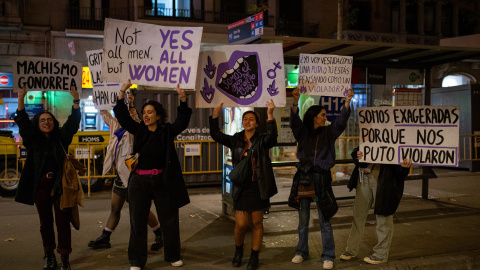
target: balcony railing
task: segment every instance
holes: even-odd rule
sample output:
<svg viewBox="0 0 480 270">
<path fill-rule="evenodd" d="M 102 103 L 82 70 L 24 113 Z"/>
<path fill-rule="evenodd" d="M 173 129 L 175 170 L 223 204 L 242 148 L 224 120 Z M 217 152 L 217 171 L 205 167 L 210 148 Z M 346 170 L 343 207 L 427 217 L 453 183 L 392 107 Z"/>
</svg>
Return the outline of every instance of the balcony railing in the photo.
<svg viewBox="0 0 480 270">
<path fill-rule="evenodd" d="M 105 18 L 110 18 L 124 20 L 133 20 L 133 16 L 130 12 L 130 9 L 123 8 L 119 9 L 111 9 L 97 8 L 70 7 L 68 10 L 67 24 L 67 28 L 71 29 L 94 30 L 104 30 L 104 22 Z"/>
<path fill-rule="evenodd" d="M 405 41 L 402 41 L 402 35 L 393 33 L 385 33 L 362 31 L 351 30 L 347 30 L 342 32 L 342 40 L 365 41 L 372 42 L 395 43 L 417 44 L 426 45 L 439 45 L 440 38 L 433 36 L 427 36 L 415 35 L 409 34 L 405 35 Z M 338 33 L 334 33 L 331 37 L 336 39 Z"/>
</svg>

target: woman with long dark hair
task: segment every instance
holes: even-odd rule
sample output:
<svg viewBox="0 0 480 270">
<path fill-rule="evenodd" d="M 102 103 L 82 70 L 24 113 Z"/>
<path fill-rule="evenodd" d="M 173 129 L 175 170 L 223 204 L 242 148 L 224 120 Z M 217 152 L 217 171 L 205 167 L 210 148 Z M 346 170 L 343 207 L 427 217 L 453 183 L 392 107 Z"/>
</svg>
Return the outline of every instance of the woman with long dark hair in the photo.
<svg viewBox="0 0 480 270">
<path fill-rule="evenodd" d="M 335 246 L 332 227 L 329 220 L 334 216 L 338 209 L 331 185 L 332 180 L 330 170 L 335 164 L 335 141 L 344 132 L 350 113 L 350 102 L 354 95 L 353 90 L 349 89 L 344 105 L 341 110 L 341 114 L 328 126 L 326 126 L 327 117 L 325 108 L 317 104 L 307 109 L 302 122 L 298 114 L 298 102 L 300 95 L 298 87 L 293 92 L 294 102 L 291 109 L 290 126 L 294 136 L 298 143 L 296 156 L 299 160 L 297 173 L 295 174 L 288 202 L 289 206 L 298 209 L 299 219 L 298 231 L 299 235 L 299 241 L 296 248 L 296 253 L 292 260 L 293 263 L 301 263 L 309 256 L 308 241 L 308 236 L 310 213 L 310 205 L 312 201 L 316 202 L 321 230 L 323 250 L 322 257 L 324 269 L 333 269 L 333 262 L 335 258 Z"/>
<path fill-rule="evenodd" d="M 180 257 L 179 209 L 190 202 L 183 178 L 182 172 L 174 144 L 174 138 L 188 126 L 192 112 L 187 103 L 185 91 L 177 84 L 177 91 L 180 101 L 180 105 L 177 109 L 177 116 L 174 123 L 166 123 L 167 112 L 159 102 L 150 100 L 142 106 L 141 112 L 143 121 L 139 123 L 132 119 L 124 100 L 126 90 L 131 86 L 130 79 L 128 82 L 122 85 L 114 111 L 118 121 L 125 130 L 134 135 L 133 153 L 138 153 L 138 164 L 134 172 L 130 174 L 128 185 L 127 197 L 129 204 L 131 230 L 128 251 L 128 255 L 132 270 L 140 270 L 145 266 L 147 259 L 147 225 L 150 207 L 153 199 L 161 226 L 164 243 L 164 259 L 176 267 L 184 265 Z"/>
<path fill-rule="evenodd" d="M 95 249 L 111 247 L 110 240 L 111 235 L 118 225 L 121 217 L 121 211 L 126 200 L 127 194 L 128 180 L 130 172 L 124 161 L 127 156 L 132 153 L 133 144 L 134 140 L 134 136 L 121 127 L 117 120 L 106 110 L 100 110 L 100 114 L 105 123 L 110 129 L 110 138 L 108 148 L 105 156 L 102 176 L 106 174 L 112 169 L 112 167 L 116 169 L 117 175 L 114 180 L 112 188 L 111 209 L 106 225 L 101 234 L 97 239 L 89 242 L 87 246 Z M 163 241 L 161 231 L 160 224 L 154 214 L 150 210 L 148 221 L 149 226 L 155 234 L 155 241 L 151 246 L 151 250 L 160 250 L 163 246 Z M 135 93 L 134 89 L 126 89 L 128 107 L 130 115 L 135 121 L 140 122 L 137 112 L 133 104 L 135 97 Z"/>
<path fill-rule="evenodd" d="M 41 111 L 34 116 L 33 121 L 30 120 L 24 106 L 24 101 L 27 91 L 24 85 L 22 90 L 18 92 L 18 107 L 15 121 L 19 127 L 19 132 L 22 138 L 23 144 L 27 149 L 27 157 L 19 183 L 15 199 L 18 202 L 31 205 L 35 204 L 40 218 L 40 231 L 42 238 L 45 255 L 44 270 L 52 270 L 57 268 L 57 261 L 54 253 L 55 247 L 61 256 L 62 265 L 61 270 L 70 270 L 69 255 L 72 251 L 71 244 L 71 211 L 60 209 L 60 198 L 63 192 L 62 183 L 63 164 L 65 159 L 65 154 L 74 136 L 78 130 L 81 117 L 78 92 L 72 88 L 70 92 L 73 98 L 73 105 L 71 114 L 63 126 L 59 128 L 59 123 L 53 114 L 47 111 Z M 54 215 L 58 238 L 58 247 L 55 241 L 54 224 Z"/>
<path fill-rule="evenodd" d="M 232 153 L 232 161 L 234 169 L 243 158 L 251 157 L 251 165 L 248 173 L 243 181 L 243 185 L 233 185 L 232 195 L 234 204 L 233 207 L 235 211 L 235 226 L 234 233 L 236 249 L 232 264 L 235 268 L 241 266 L 243 251 L 245 234 L 249 223 L 249 218 L 251 218 L 253 228 L 252 239 L 252 247 L 249 262 L 247 268 L 249 270 L 257 269 L 259 264 L 258 254 L 260 249 L 263 237 L 263 214 L 270 206 L 269 198 L 277 193 L 277 189 L 270 158 L 269 157 L 269 149 L 276 145 L 278 136 L 276 123 L 273 113 L 275 106 L 272 100 L 266 103 L 268 119 L 267 120 L 267 132 L 260 134 L 257 130 L 259 119 L 258 115 L 253 111 L 248 111 L 243 114 L 242 119 L 242 125 L 244 130 L 233 135 L 227 135 L 220 131 L 218 117 L 222 109 L 223 103 L 214 109 L 210 121 L 210 132 L 213 139 L 231 149 Z"/>
</svg>

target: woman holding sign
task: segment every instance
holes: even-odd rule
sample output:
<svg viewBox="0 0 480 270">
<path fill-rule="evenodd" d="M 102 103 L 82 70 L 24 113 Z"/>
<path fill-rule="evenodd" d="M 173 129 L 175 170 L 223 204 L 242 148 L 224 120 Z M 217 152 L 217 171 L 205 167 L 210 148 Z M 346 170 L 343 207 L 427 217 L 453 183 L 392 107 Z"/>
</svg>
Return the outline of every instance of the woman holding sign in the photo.
<svg viewBox="0 0 480 270">
<path fill-rule="evenodd" d="M 382 164 L 362 163 L 363 154 L 357 146 L 351 153 L 353 159 L 356 166 L 351 176 L 348 186 L 349 190 L 356 189 L 353 217 L 353 221 L 347 244 L 346 250 L 340 257 L 341 260 L 350 260 L 358 254 L 360 243 L 362 242 L 366 219 L 370 208 L 374 205 L 374 212 L 377 221 L 376 230 L 378 241 L 373 249 L 374 253 L 369 256 L 364 258 L 364 261 L 371 264 L 379 264 L 387 262 L 393 234 L 393 215 L 396 211 L 403 195 L 404 183 L 412 163 L 410 159 L 404 159 L 401 165 L 389 164 Z"/>
<path fill-rule="evenodd" d="M 126 90 L 131 86 L 130 79 L 128 82 L 122 85 L 114 112 L 120 124 L 125 130 L 134 135 L 133 153 L 138 154 L 138 164 L 129 177 L 127 196 L 129 202 L 130 220 L 131 227 L 128 254 L 132 270 L 139 270 L 145 266 L 147 259 L 147 223 L 152 200 L 154 201 L 161 227 L 164 243 L 164 254 L 165 260 L 171 262 L 172 266 L 182 266 L 184 262 L 180 260 L 179 208 L 190 202 L 183 178 L 181 169 L 174 143 L 174 138 L 188 126 L 192 112 L 187 103 L 185 91 L 177 84 L 177 93 L 179 94 L 180 104 L 177 109 L 177 116 L 174 123 L 166 123 L 167 112 L 159 102 L 149 101 L 142 106 L 143 121 L 139 123 L 132 119 L 124 100 Z"/>
<path fill-rule="evenodd" d="M 45 262 L 44 269 L 52 270 L 57 268 L 57 261 L 54 253 L 55 247 L 61 256 L 62 265 L 61 270 L 70 270 L 69 255 L 72 251 L 71 242 L 71 229 L 70 225 L 72 213 L 66 209 L 60 210 L 60 198 L 63 192 L 62 179 L 65 154 L 74 136 L 78 130 L 81 118 L 79 104 L 80 100 L 78 92 L 72 87 L 70 93 L 73 98 L 73 105 L 71 114 L 63 126 L 59 128 L 59 123 L 53 114 L 47 111 L 38 112 L 31 121 L 25 109 L 24 101 L 27 91 L 25 85 L 18 93 L 18 107 L 15 121 L 19 127 L 19 132 L 22 138 L 23 144 L 27 149 L 27 157 L 19 183 L 15 199 L 18 202 L 31 205 L 35 204 L 40 220 L 40 231 L 42 238 L 45 255 Z M 58 236 L 58 247 L 55 242 L 54 222 L 55 222 Z"/>
<path fill-rule="evenodd" d="M 277 193 L 277 189 L 270 158 L 269 157 L 269 149 L 275 146 L 277 142 L 277 126 L 273 113 L 275 106 L 272 100 L 266 103 L 268 119 L 267 120 L 267 133 L 259 134 L 257 130 L 259 119 L 258 115 L 252 111 L 245 112 L 242 117 L 242 123 L 244 130 L 233 135 L 227 135 L 221 132 L 219 126 L 218 117 L 222 109 L 223 103 L 214 108 L 212 116 L 210 118 L 210 133 L 213 139 L 231 149 L 232 153 L 232 159 L 234 170 L 232 170 L 229 176 L 233 184 L 233 188 L 232 195 L 234 204 L 233 207 L 235 211 L 235 227 L 234 232 L 236 249 L 232 264 L 235 267 L 239 267 L 242 263 L 244 240 L 250 217 L 253 225 L 252 242 L 252 248 L 250 258 L 247 269 L 252 270 L 257 269 L 259 264 L 258 254 L 260 249 L 263 237 L 263 213 L 270 207 L 269 198 Z M 241 166 L 246 169 L 238 174 L 238 182 L 233 179 L 233 171 Z"/>
<path fill-rule="evenodd" d="M 95 240 L 89 241 L 88 246 L 94 249 L 111 248 L 110 239 L 111 235 L 118 225 L 120 220 L 121 211 L 126 200 L 127 193 L 128 179 L 130 172 L 124 161 L 127 155 L 131 154 L 134 140 L 134 136 L 121 127 L 117 120 L 106 110 L 100 110 L 100 114 L 105 123 L 110 129 L 110 136 L 109 145 L 105 157 L 102 176 L 107 174 L 114 166 L 117 172 L 117 176 L 114 180 L 112 189 L 111 210 L 106 226 L 101 235 Z M 154 214 L 150 211 L 149 213 L 148 224 L 155 234 L 155 241 L 151 246 L 151 250 L 160 250 L 163 246 L 163 241 L 161 231 L 160 224 Z M 135 97 L 134 89 L 127 89 L 126 91 L 130 116 L 136 121 L 140 122 L 137 112 L 133 104 Z M 96 103 L 95 98 L 92 102 Z"/>
<path fill-rule="evenodd" d="M 299 235 L 299 241 L 296 248 L 296 255 L 292 258 L 292 263 L 301 263 L 309 256 L 308 241 L 308 236 L 310 213 L 310 205 L 312 201 L 316 202 L 321 230 L 323 250 L 322 257 L 324 269 L 333 269 L 335 256 L 335 246 L 332 227 L 329 220 L 336 214 L 338 207 L 331 186 L 332 179 L 330 170 L 335 164 L 335 141 L 344 132 L 350 113 L 350 102 L 354 95 L 351 87 L 348 91 L 344 105 L 341 110 L 341 114 L 328 126 L 326 126 L 326 111 L 324 107 L 319 105 L 312 106 L 305 112 L 303 123 L 299 116 L 298 103 L 300 96 L 298 86 L 293 92 L 294 102 L 291 110 L 290 125 L 294 136 L 298 143 L 297 154 L 299 161 L 297 165 L 297 172 L 294 177 L 290 195 L 288 201 L 289 206 L 298 209 L 299 219 L 298 231 Z"/>
</svg>

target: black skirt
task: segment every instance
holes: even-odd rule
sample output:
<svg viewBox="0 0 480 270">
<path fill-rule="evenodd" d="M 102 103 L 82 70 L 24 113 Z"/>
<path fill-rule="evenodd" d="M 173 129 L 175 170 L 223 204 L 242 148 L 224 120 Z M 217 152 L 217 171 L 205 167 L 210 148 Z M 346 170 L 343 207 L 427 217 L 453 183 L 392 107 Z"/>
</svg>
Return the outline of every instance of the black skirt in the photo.
<svg viewBox="0 0 480 270">
<path fill-rule="evenodd" d="M 250 180 L 245 183 L 243 187 L 234 187 L 237 188 L 241 188 L 242 190 L 237 200 L 234 200 L 233 205 L 234 210 L 239 211 L 266 211 L 270 207 L 270 203 L 269 199 L 263 200 L 261 199 L 260 192 L 258 184 L 258 181 L 252 181 Z"/>
</svg>

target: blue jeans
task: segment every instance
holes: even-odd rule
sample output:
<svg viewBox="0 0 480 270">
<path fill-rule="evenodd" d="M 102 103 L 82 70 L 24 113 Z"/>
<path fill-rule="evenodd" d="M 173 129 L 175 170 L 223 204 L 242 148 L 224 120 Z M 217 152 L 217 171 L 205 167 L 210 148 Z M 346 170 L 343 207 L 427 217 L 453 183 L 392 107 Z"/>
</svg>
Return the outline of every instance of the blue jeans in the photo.
<svg viewBox="0 0 480 270">
<path fill-rule="evenodd" d="M 298 210 L 299 216 L 299 226 L 298 224 L 299 241 L 296 250 L 296 254 L 301 256 L 306 259 L 309 255 L 308 240 L 309 225 L 310 215 L 310 207 L 311 199 L 305 198 L 300 200 L 300 209 Z M 322 256 L 323 261 L 328 260 L 334 261 L 335 257 L 335 245 L 334 241 L 333 230 L 330 222 L 323 221 L 322 213 L 319 207 L 319 202 L 316 203 L 318 212 L 320 225 L 321 229 L 322 245 L 323 249 Z"/>
</svg>

